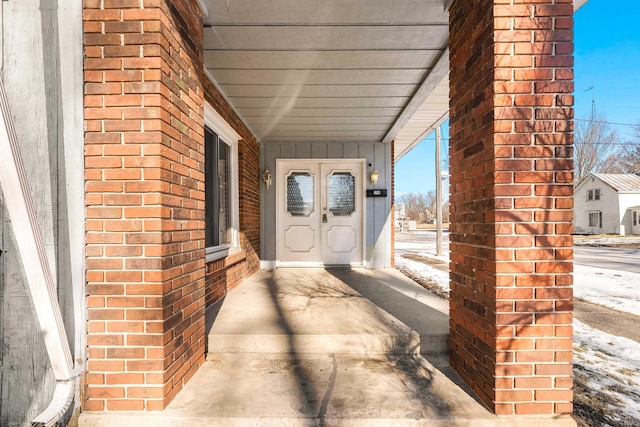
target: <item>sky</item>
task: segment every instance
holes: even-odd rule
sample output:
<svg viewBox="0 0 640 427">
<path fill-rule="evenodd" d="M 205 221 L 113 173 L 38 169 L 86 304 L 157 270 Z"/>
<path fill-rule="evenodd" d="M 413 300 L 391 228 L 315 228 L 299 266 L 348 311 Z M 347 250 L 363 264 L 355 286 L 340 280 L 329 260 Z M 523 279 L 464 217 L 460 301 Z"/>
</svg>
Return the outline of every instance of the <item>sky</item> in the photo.
<svg viewBox="0 0 640 427">
<path fill-rule="evenodd" d="M 574 29 L 575 33 L 575 119 L 589 118 L 594 100 L 597 112 L 604 115 L 608 122 L 634 124 L 640 122 L 640 24 L 637 20 L 640 16 L 640 0 L 589 0 L 575 15 Z M 435 190 L 435 134 L 433 133 L 396 163 L 395 182 L 395 190 L 398 197 L 405 193 L 424 193 Z M 616 130 L 624 141 L 632 138 L 633 126 L 612 124 L 612 128 Z M 445 144 L 448 139 L 447 122 L 443 127 L 443 136 Z M 442 149 L 442 158 L 446 157 L 446 149 Z"/>
</svg>

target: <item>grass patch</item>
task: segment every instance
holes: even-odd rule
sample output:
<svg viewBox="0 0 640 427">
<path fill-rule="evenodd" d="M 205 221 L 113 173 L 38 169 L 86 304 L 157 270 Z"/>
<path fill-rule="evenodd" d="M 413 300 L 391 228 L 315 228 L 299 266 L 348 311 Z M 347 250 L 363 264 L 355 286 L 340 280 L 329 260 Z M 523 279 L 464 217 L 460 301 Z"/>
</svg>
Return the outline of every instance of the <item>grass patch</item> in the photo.
<svg viewBox="0 0 640 427">
<path fill-rule="evenodd" d="M 589 379 L 596 377 L 595 373 L 580 365 L 574 365 L 574 408 L 573 417 L 579 427 L 588 427 L 608 425 L 614 427 L 620 427 L 638 425 L 640 424 L 639 420 L 622 415 L 619 409 L 624 403 L 612 394 L 613 392 L 621 394 L 629 393 L 622 386 L 604 386 L 600 391 L 589 387 Z"/>
<path fill-rule="evenodd" d="M 638 370 L 626 368 L 621 368 L 616 371 L 623 375 L 628 376 L 635 376 L 638 372 Z"/>
</svg>

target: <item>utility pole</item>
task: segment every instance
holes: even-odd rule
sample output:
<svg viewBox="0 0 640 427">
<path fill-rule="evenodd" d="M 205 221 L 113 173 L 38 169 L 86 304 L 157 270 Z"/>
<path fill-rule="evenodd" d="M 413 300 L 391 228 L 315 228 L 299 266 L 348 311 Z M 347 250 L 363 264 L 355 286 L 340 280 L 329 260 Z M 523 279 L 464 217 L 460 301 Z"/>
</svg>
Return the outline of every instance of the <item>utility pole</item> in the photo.
<svg viewBox="0 0 640 427">
<path fill-rule="evenodd" d="M 591 92 L 592 99 L 591 114 L 590 120 L 592 123 L 595 119 L 596 109 L 595 102 L 594 89 L 595 89 L 594 85 L 591 85 L 587 90 L 586 88 L 585 92 Z"/>
<path fill-rule="evenodd" d="M 435 154 L 436 186 L 436 255 L 441 257 L 442 253 L 443 227 L 442 222 L 442 182 L 441 159 L 441 125 L 436 128 L 436 147 Z"/>
</svg>

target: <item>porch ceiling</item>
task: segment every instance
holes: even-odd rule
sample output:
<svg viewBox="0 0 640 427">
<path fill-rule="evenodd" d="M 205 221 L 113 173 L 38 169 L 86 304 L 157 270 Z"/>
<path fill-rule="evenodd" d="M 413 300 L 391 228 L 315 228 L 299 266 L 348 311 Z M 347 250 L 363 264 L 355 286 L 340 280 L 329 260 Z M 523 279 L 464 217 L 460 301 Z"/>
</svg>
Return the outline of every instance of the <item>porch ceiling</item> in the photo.
<svg viewBox="0 0 640 427">
<path fill-rule="evenodd" d="M 448 110 L 448 23 L 447 0 L 288 0 L 203 0 L 209 14 L 205 17 L 204 50 L 205 66 L 211 77 L 261 142 L 389 141 L 396 138 L 396 158 L 400 157 L 430 129 L 445 118 Z"/>
</svg>

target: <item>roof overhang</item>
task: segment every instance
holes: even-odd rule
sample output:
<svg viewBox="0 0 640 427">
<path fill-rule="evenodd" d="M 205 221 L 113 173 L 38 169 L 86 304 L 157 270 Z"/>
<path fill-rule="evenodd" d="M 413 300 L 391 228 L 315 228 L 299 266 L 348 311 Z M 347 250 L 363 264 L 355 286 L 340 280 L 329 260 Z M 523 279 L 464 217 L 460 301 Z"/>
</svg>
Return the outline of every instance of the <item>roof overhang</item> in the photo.
<svg viewBox="0 0 640 427">
<path fill-rule="evenodd" d="M 448 117 L 448 44 L 449 26 L 448 9 L 452 0 L 280 0 L 260 1 L 250 0 L 198 0 L 204 12 L 204 59 L 206 72 L 261 143 L 280 142 L 396 142 L 395 160 L 399 159 Z M 579 8 L 587 0 L 575 0 L 574 7 Z"/>
<path fill-rule="evenodd" d="M 584 4 L 586 4 L 588 0 L 574 0 L 574 11 L 576 11 L 581 8 Z"/>
<path fill-rule="evenodd" d="M 416 127 L 415 117 L 426 109 L 428 113 L 419 121 L 420 133 L 434 127 L 448 111 L 448 16 L 446 0 L 352 0 L 346 3 L 341 0 L 274 0 L 267 2 L 251 0 L 200 0 L 207 15 L 204 19 L 204 60 L 207 73 L 247 125 L 261 142 L 388 142 L 397 138 L 406 126 Z"/>
</svg>

